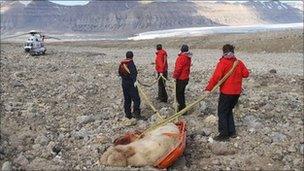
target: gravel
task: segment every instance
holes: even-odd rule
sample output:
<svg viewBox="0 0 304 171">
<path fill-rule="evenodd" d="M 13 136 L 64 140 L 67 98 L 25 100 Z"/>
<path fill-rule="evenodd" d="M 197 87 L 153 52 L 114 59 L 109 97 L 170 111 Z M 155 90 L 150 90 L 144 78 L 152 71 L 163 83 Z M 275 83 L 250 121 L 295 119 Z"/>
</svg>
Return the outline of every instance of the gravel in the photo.
<svg viewBox="0 0 304 171">
<path fill-rule="evenodd" d="M 119 61 L 124 58 L 125 52 L 131 49 L 125 47 L 111 47 L 103 48 L 102 44 L 87 46 L 85 42 L 71 43 L 67 42 L 60 44 L 47 44 L 48 51 L 46 55 L 37 57 L 28 57 L 23 53 L 21 44 L 0 44 L 5 53 L 1 52 L 1 100 L 2 104 L 1 113 L 1 149 L 5 149 L 0 161 L 2 168 L 25 169 L 88 169 L 92 170 L 101 169 L 118 169 L 102 166 L 96 163 L 103 152 L 118 137 L 129 131 L 136 130 L 142 130 L 158 119 L 148 105 L 142 103 L 142 114 L 147 120 L 140 121 L 124 119 L 122 94 L 120 79 L 117 75 L 117 69 Z M 241 52 L 236 51 L 236 55 L 243 60 L 251 71 L 250 77 L 244 81 L 244 93 L 240 98 L 240 103 L 235 110 L 235 121 L 237 128 L 238 137 L 222 144 L 217 142 L 211 138 L 217 134 L 217 111 L 218 93 L 213 94 L 198 106 L 183 117 L 187 122 L 187 146 L 183 157 L 171 168 L 179 170 L 197 170 L 201 169 L 214 170 L 251 170 L 260 169 L 264 170 L 303 169 L 303 163 L 299 159 L 303 158 L 304 149 L 303 126 L 303 54 L 296 52 L 281 53 Z M 186 100 L 188 104 L 203 94 L 203 90 L 221 54 L 220 49 L 222 42 L 217 50 L 203 49 L 198 47 L 194 49 L 190 48 L 194 55 L 190 81 L 186 91 Z M 154 59 L 154 46 L 144 47 L 133 49 L 135 63 L 139 71 L 139 79 L 143 79 L 149 83 L 155 78 L 154 67 L 151 63 Z M 168 116 L 174 113 L 172 90 L 168 88 L 168 104 L 156 102 L 157 85 L 144 89 L 157 109 L 161 109 L 161 113 Z M 178 48 L 167 48 L 169 56 L 169 76 L 171 74 Z M 127 170 L 135 170 L 138 168 L 123 168 Z M 145 166 L 142 170 L 151 169 Z M 102 53 L 104 55 L 93 55 Z"/>
</svg>

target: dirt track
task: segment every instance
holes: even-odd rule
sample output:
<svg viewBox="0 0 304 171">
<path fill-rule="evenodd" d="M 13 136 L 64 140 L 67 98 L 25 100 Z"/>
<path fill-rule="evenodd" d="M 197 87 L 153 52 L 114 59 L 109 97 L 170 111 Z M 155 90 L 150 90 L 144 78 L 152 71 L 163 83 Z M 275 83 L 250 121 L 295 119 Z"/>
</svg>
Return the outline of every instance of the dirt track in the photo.
<svg viewBox="0 0 304 171">
<path fill-rule="evenodd" d="M 94 165 L 105 149 L 110 146 L 115 138 L 127 131 L 147 127 L 156 117 L 146 104 L 142 104 L 142 112 L 147 121 L 133 121 L 125 120 L 122 107 L 123 102 L 120 82 L 117 72 L 118 64 L 127 50 L 133 50 L 135 54 L 134 59 L 139 71 L 139 79 L 145 82 L 152 82 L 155 77 L 152 63 L 154 59 L 154 46 L 158 41 L 150 41 L 109 43 L 101 42 L 94 42 L 88 43 L 82 42 L 52 43 L 47 46 L 47 55 L 38 57 L 27 56 L 23 53 L 21 44 L 1 44 L 1 101 L 3 105 L 1 109 L 1 128 L 0 165 L 9 160 L 14 168 L 34 169 L 101 169 L 105 166 Z M 216 117 L 218 93 L 213 95 L 184 117 L 188 124 L 187 147 L 183 157 L 170 169 L 187 169 L 191 170 L 204 169 L 273 169 L 303 169 L 304 140 L 303 135 L 303 51 L 301 42 L 299 38 L 303 33 L 278 33 L 285 43 L 283 50 L 271 44 L 270 36 L 265 35 L 261 38 L 260 42 L 268 42 L 269 49 L 260 51 L 264 44 L 252 45 L 260 35 L 256 35 L 250 40 L 250 36 L 230 35 L 222 36 L 223 40 L 231 40 L 240 51 L 235 52 L 237 56 L 244 61 L 251 72 L 250 78 L 244 81 L 244 93 L 240 99 L 240 103 L 236 111 L 236 122 L 239 138 L 223 143 L 210 142 L 210 138 L 217 134 L 217 123 L 207 122 L 206 118 Z M 216 47 L 222 47 L 218 36 L 210 36 L 201 45 L 196 45 L 195 40 L 200 38 L 187 39 L 183 42 L 194 42 L 189 44 L 194 55 L 190 81 L 186 91 L 186 97 L 188 104 L 203 93 L 203 88 L 206 84 L 221 53 Z M 172 103 L 172 91 L 168 90 L 170 104 L 158 103 L 156 99 L 157 87 L 145 88 L 156 107 L 165 115 L 173 114 Z M 175 58 L 179 50 L 178 45 L 181 39 L 171 39 L 163 43 L 169 54 L 169 72 L 172 73 Z M 271 69 L 276 69 L 276 73 L 269 73 Z"/>
</svg>

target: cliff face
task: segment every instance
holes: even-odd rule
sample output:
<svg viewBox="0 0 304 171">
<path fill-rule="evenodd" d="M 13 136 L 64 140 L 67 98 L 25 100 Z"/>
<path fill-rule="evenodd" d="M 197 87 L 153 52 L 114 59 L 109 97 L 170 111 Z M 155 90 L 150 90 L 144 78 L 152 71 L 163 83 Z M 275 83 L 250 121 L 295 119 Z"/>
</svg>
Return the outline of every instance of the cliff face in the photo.
<svg viewBox="0 0 304 171">
<path fill-rule="evenodd" d="M 9 1 L 7 2 L 2 2 L 1 5 L 1 32 L 3 31 L 7 31 L 8 29 L 17 28 L 18 28 L 19 23 L 21 23 L 23 18 L 23 11 L 25 7 L 26 6 L 22 4 L 18 1 Z"/>
<path fill-rule="evenodd" d="M 264 23 L 275 23 L 302 22 L 302 11 L 281 3 L 272 1 L 265 3 L 251 1 L 246 3 L 239 4 L 235 4 L 220 2 L 214 3 L 202 2 L 187 2 L 183 1 L 173 2 L 162 2 L 142 3 L 138 1 L 90 1 L 87 5 L 79 6 L 66 6 L 60 5 L 44 0 L 35 0 L 26 6 L 17 1 L 9 1 L 1 4 L 1 33 L 7 32 L 26 31 L 32 29 L 40 29 L 45 31 L 66 32 L 91 32 L 114 33 L 128 34 L 154 30 L 176 28 L 200 26 L 231 25 L 253 24 Z"/>
<path fill-rule="evenodd" d="M 274 23 L 290 23 L 303 22 L 303 11 L 300 10 L 296 8 L 290 6 L 285 3 L 283 3 L 279 1 L 270 1 L 266 2 L 254 1 L 249 1 L 244 4 L 246 7 L 251 9 L 255 11 L 261 19 L 267 22 Z"/>
<path fill-rule="evenodd" d="M 90 4 L 86 7 L 90 9 L 94 8 L 94 10 L 84 10 L 88 11 L 85 16 L 81 13 L 75 14 L 79 16 L 70 24 L 73 25 L 71 29 L 74 31 L 123 31 L 132 32 L 152 30 L 172 28 L 180 27 L 197 26 L 201 26 L 220 25 L 203 16 L 195 16 L 196 12 L 195 5 L 192 3 L 183 2 L 177 3 L 151 3 L 146 5 L 135 2 L 131 2 L 125 3 L 117 2 L 110 4 L 105 4 L 110 8 L 105 8 L 103 3 L 97 1 L 96 5 Z"/>
</svg>

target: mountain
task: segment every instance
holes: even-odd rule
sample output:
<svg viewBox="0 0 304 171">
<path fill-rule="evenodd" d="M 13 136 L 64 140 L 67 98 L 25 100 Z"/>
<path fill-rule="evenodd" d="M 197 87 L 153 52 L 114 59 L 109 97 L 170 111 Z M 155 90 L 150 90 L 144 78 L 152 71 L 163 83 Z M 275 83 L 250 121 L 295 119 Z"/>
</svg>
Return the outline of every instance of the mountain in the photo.
<svg viewBox="0 0 304 171">
<path fill-rule="evenodd" d="M 21 3 L 18 1 L 6 1 L 1 3 L 1 33 L 10 29 L 15 28 L 13 29 L 18 29 L 18 25 L 22 22 L 23 16 L 22 16 L 25 5 Z"/>
<path fill-rule="evenodd" d="M 263 2 L 259 1 L 249 1 L 243 5 L 248 6 L 246 7 L 251 8 L 257 12 L 262 20 L 273 23 L 290 23 L 303 22 L 303 11 L 286 4 L 279 1 L 267 1 Z"/>
<path fill-rule="evenodd" d="M 250 1 L 238 2 L 232 2 L 218 1 L 215 3 L 210 3 L 202 1 L 195 2 L 199 9 L 199 14 L 205 16 L 210 19 L 216 22 L 220 23 L 224 25 L 250 25 L 263 24 L 292 23 L 303 22 L 303 11 L 302 11 L 287 4 L 279 1 L 258 1 L 248 0 Z"/>
<path fill-rule="evenodd" d="M 27 31 L 33 29 L 42 30 L 52 32 L 64 32 L 73 33 L 77 32 L 109 34 L 132 34 L 145 31 L 200 26 L 237 25 L 275 23 L 285 23 L 302 22 L 303 11 L 299 10 L 281 2 L 273 1 L 265 2 L 249 1 L 245 3 L 228 3 L 220 1 L 218 2 L 196 1 L 190 2 L 180 0 L 176 2 L 120 1 L 103 1 L 91 0 L 88 4 L 81 6 L 67 6 L 56 4 L 46 0 L 35 0 L 26 5 L 16 1 L 6 1 L 1 4 L 1 33 L 14 33 L 18 31 Z"/>
</svg>

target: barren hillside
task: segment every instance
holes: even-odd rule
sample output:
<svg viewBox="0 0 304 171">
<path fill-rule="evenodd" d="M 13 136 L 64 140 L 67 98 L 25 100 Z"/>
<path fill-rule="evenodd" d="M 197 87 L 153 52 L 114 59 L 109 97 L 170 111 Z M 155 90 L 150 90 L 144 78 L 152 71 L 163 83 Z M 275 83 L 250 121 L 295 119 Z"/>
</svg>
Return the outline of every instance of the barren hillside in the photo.
<svg viewBox="0 0 304 171">
<path fill-rule="evenodd" d="M 122 34 L 131 34 L 146 31 L 198 26 L 233 25 L 264 24 L 262 23 L 289 23 L 302 22 L 303 11 L 292 7 L 284 3 L 274 1 L 266 2 L 259 2 L 251 1 L 244 3 L 209 2 L 201 1 L 186 2 L 184 1 L 172 2 L 158 2 L 144 3 L 136 1 L 97 1 L 93 0 L 86 5 L 80 6 L 64 6 L 53 3 L 46 0 L 36 1 L 36 0 L 27 5 L 22 4 L 17 1 L 8 1 L 1 4 L 1 33 L 14 33 L 17 31 L 27 31 L 33 29 L 40 29 L 45 31 L 60 32 L 78 32 L 80 33 L 97 32 L 101 34 L 111 33 Z"/>
</svg>

